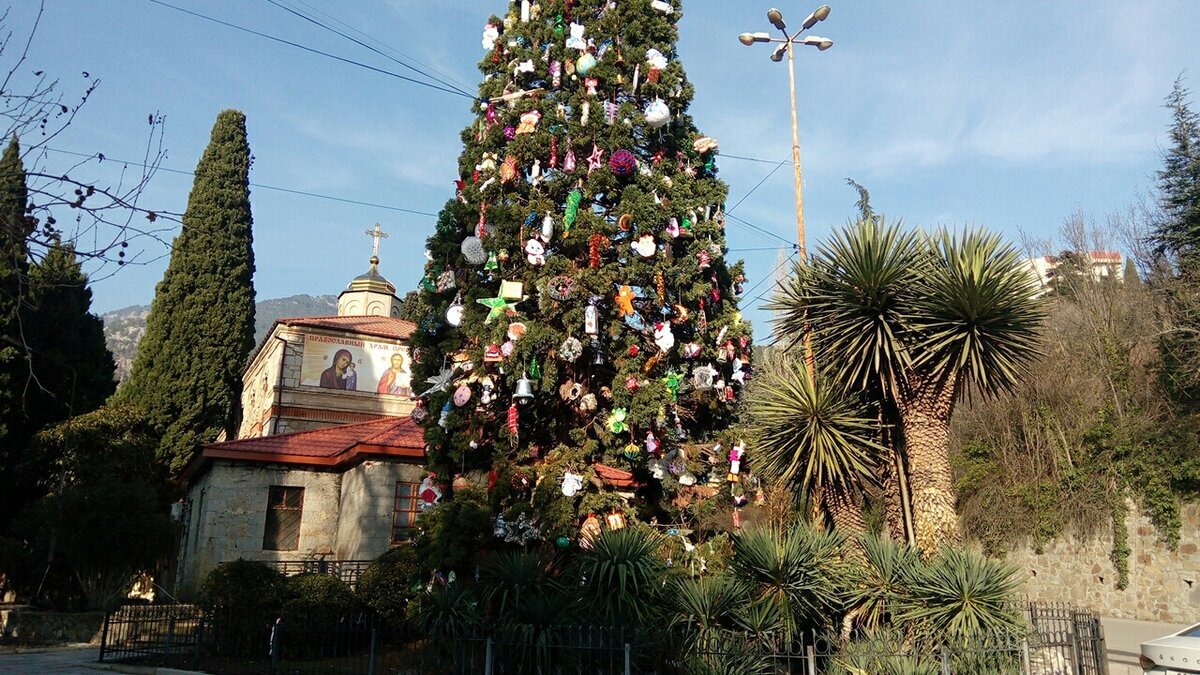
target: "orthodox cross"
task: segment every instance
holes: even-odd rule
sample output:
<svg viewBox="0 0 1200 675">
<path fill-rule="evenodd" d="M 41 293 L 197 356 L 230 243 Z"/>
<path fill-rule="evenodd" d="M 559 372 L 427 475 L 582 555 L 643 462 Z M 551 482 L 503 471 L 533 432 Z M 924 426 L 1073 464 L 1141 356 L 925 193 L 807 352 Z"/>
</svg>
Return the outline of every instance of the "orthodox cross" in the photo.
<svg viewBox="0 0 1200 675">
<path fill-rule="evenodd" d="M 373 238 L 373 257 L 378 258 L 380 239 L 389 237 L 388 233 L 383 231 L 380 224 L 376 223 L 373 230 L 368 230 L 364 233 Z"/>
</svg>

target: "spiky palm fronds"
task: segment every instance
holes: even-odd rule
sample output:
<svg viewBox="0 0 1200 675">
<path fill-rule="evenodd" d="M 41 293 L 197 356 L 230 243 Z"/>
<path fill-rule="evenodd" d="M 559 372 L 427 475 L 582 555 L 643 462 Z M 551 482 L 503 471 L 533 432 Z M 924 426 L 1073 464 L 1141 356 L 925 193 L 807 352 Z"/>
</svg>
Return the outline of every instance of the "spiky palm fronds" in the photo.
<svg viewBox="0 0 1200 675">
<path fill-rule="evenodd" d="M 848 593 L 847 602 L 856 624 L 873 633 L 887 624 L 891 615 L 909 594 L 905 580 L 911 577 L 913 568 L 923 565 L 919 551 L 902 543 L 872 534 L 862 536 L 863 562 L 860 575 Z"/>
<path fill-rule="evenodd" d="M 1019 380 L 1026 364 L 1038 354 L 1038 334 L 1045 315 L 1044 304 L 1034 299 L 1036 280 L 1024 266 L 1021 254 L 997 234 L 975 229 L 955 233 L 944 229 L 930 237 L 929 245 L 934 254 L 933 264 L 919 280 L 916 319 L 920 340 L 914 366 L 928 379 L 946 382 L 965 380 L 982 393 L 993 394 L 1011 390 Z"/>
<path fill-rule="evenodd" d="M 585 603 L 596 619 L 607 625 L 645 624 L 651 620 L 656 610 L 654 600 L 661 589 L 666 570 L 664 565 L 653 553 L 664 544 L 664 537 L 653 530 L 635 527 L 628 527 L 620 530 L 606 530 L 593 539 L 591 548 L 583 551 L 577 562 L 577 572 L 583 586 Z"/>
<path fill-rule="evenodd" d="M 1020 630 L 1025 626 L 1022 617 L 1013 608 L 1021 582 L 1014 567 L 1002 562 L 989 559 L 977 552 L 955 548 L 946 548 L 925 564 L 906 568 L 904 581 L 910 592 L 909 596 L 903 599 L 897 618 L 902 621 L 920 622 L 928 634 L 960 641 L 998 632 Z"/>
</svg>

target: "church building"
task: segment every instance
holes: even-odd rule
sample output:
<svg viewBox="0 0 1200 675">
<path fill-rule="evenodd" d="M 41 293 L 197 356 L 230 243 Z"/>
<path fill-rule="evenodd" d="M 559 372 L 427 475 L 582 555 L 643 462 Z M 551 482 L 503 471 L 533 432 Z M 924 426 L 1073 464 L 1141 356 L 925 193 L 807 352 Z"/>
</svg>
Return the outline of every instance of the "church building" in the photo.
<svg viewBox="0 0 1200 675">
<path fill-rule="evenodd" d="M 396 287 L 379 273 L 379 241 L 387 236 L 378 225 L 367 233 L 376 240 L 368 271 L 352 280 L 338 298 L 338 316 L 283 318 L 277 321 L 252 356 L 243 376 L 242 423 L 236 439 L 206 445 L 185 473 L 188 489 L 182 512 L 183 531 L 179 553 L 177 587 L 183 594 L 193 593 L 208 572 L 222 562 L 239 559 L 268 561 L 288 570 L 359 560 L 356 569 L 407 538 L 416 517 L 425 457 L 422 430 L 409 418 L 413 407 L 409 338 L 417 326 L 401 318 Z"/>
</svg>

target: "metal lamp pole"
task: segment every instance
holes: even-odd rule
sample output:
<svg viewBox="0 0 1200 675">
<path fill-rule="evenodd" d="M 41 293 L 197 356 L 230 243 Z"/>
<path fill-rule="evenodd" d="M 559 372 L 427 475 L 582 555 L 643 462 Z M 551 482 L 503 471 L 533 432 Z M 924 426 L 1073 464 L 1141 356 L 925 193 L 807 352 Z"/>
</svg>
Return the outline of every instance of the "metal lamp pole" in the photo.
<svg viewBox="0 0 1200 675">
<path fill-rule="evenodd" d="M 769 22 L 783 34 L 783 38 L 774 38 L 767 32 L 745 33 L 739 34 L 739 41 L 748 46 L 761 42 L 780 43 L 771 56 L 772 61 L 779 62 L 787 55 L 790 91 L 792 135 L 793 139 L 792 154 L 794 174 L 797 229 L 799 253 L 802 260 L 807 260 L 802 188 L 802 167 L 801 163 L 794 70 L 794 46 L 798 44 L 813 46 L 822 52 L 834 45 L 831 39 L 811 35 L 801 37 L 803 33 L 817 23 L 826 19 L 830 11 L 829 5 L 822 5 L 810 14 L 802 24 L 800 29 L 793 34 L 788 33 L 784 19 L 780 10 L 773 8 L 768 11 L 767 17 Z"/>
</svg>

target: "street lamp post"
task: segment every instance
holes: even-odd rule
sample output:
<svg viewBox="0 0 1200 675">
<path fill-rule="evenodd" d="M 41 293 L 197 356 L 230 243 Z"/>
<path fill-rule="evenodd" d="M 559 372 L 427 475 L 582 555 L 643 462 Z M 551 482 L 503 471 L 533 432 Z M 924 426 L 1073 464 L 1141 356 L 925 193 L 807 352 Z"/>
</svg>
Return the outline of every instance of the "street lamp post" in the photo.
<svg viewBox="0 0 1200 675">
<path fill-rule="evenodd" d="M 771 56 L 772 61 L 780 62 L 786 54 L 788 62 L 788 68 L 791 99 L 792 153 L 794 172 L 797 229 L 799 254 L 802 260 L 807 259 L 802 189 L 802 169 L 800 153 L 794 68 L 794 46 L 798 44 L 813 46 L 822 52 L 834 45 L 831 39 L 809 35 L 801 35 L 817 23 L 826 19 L 830 11 L 829 5 L 822 5 L 810 14 L 795 33 L 789 35 L 784 19 L 780 10 L 773 8 L 768 11 L 767 17 L 769 22 L 783 34 L 783 38 L 774 38 L 767 32 L 743 33 L 739 35 L 739 41 L 748 46 L 761 42 L 780 43 Z"/>
</svg>

